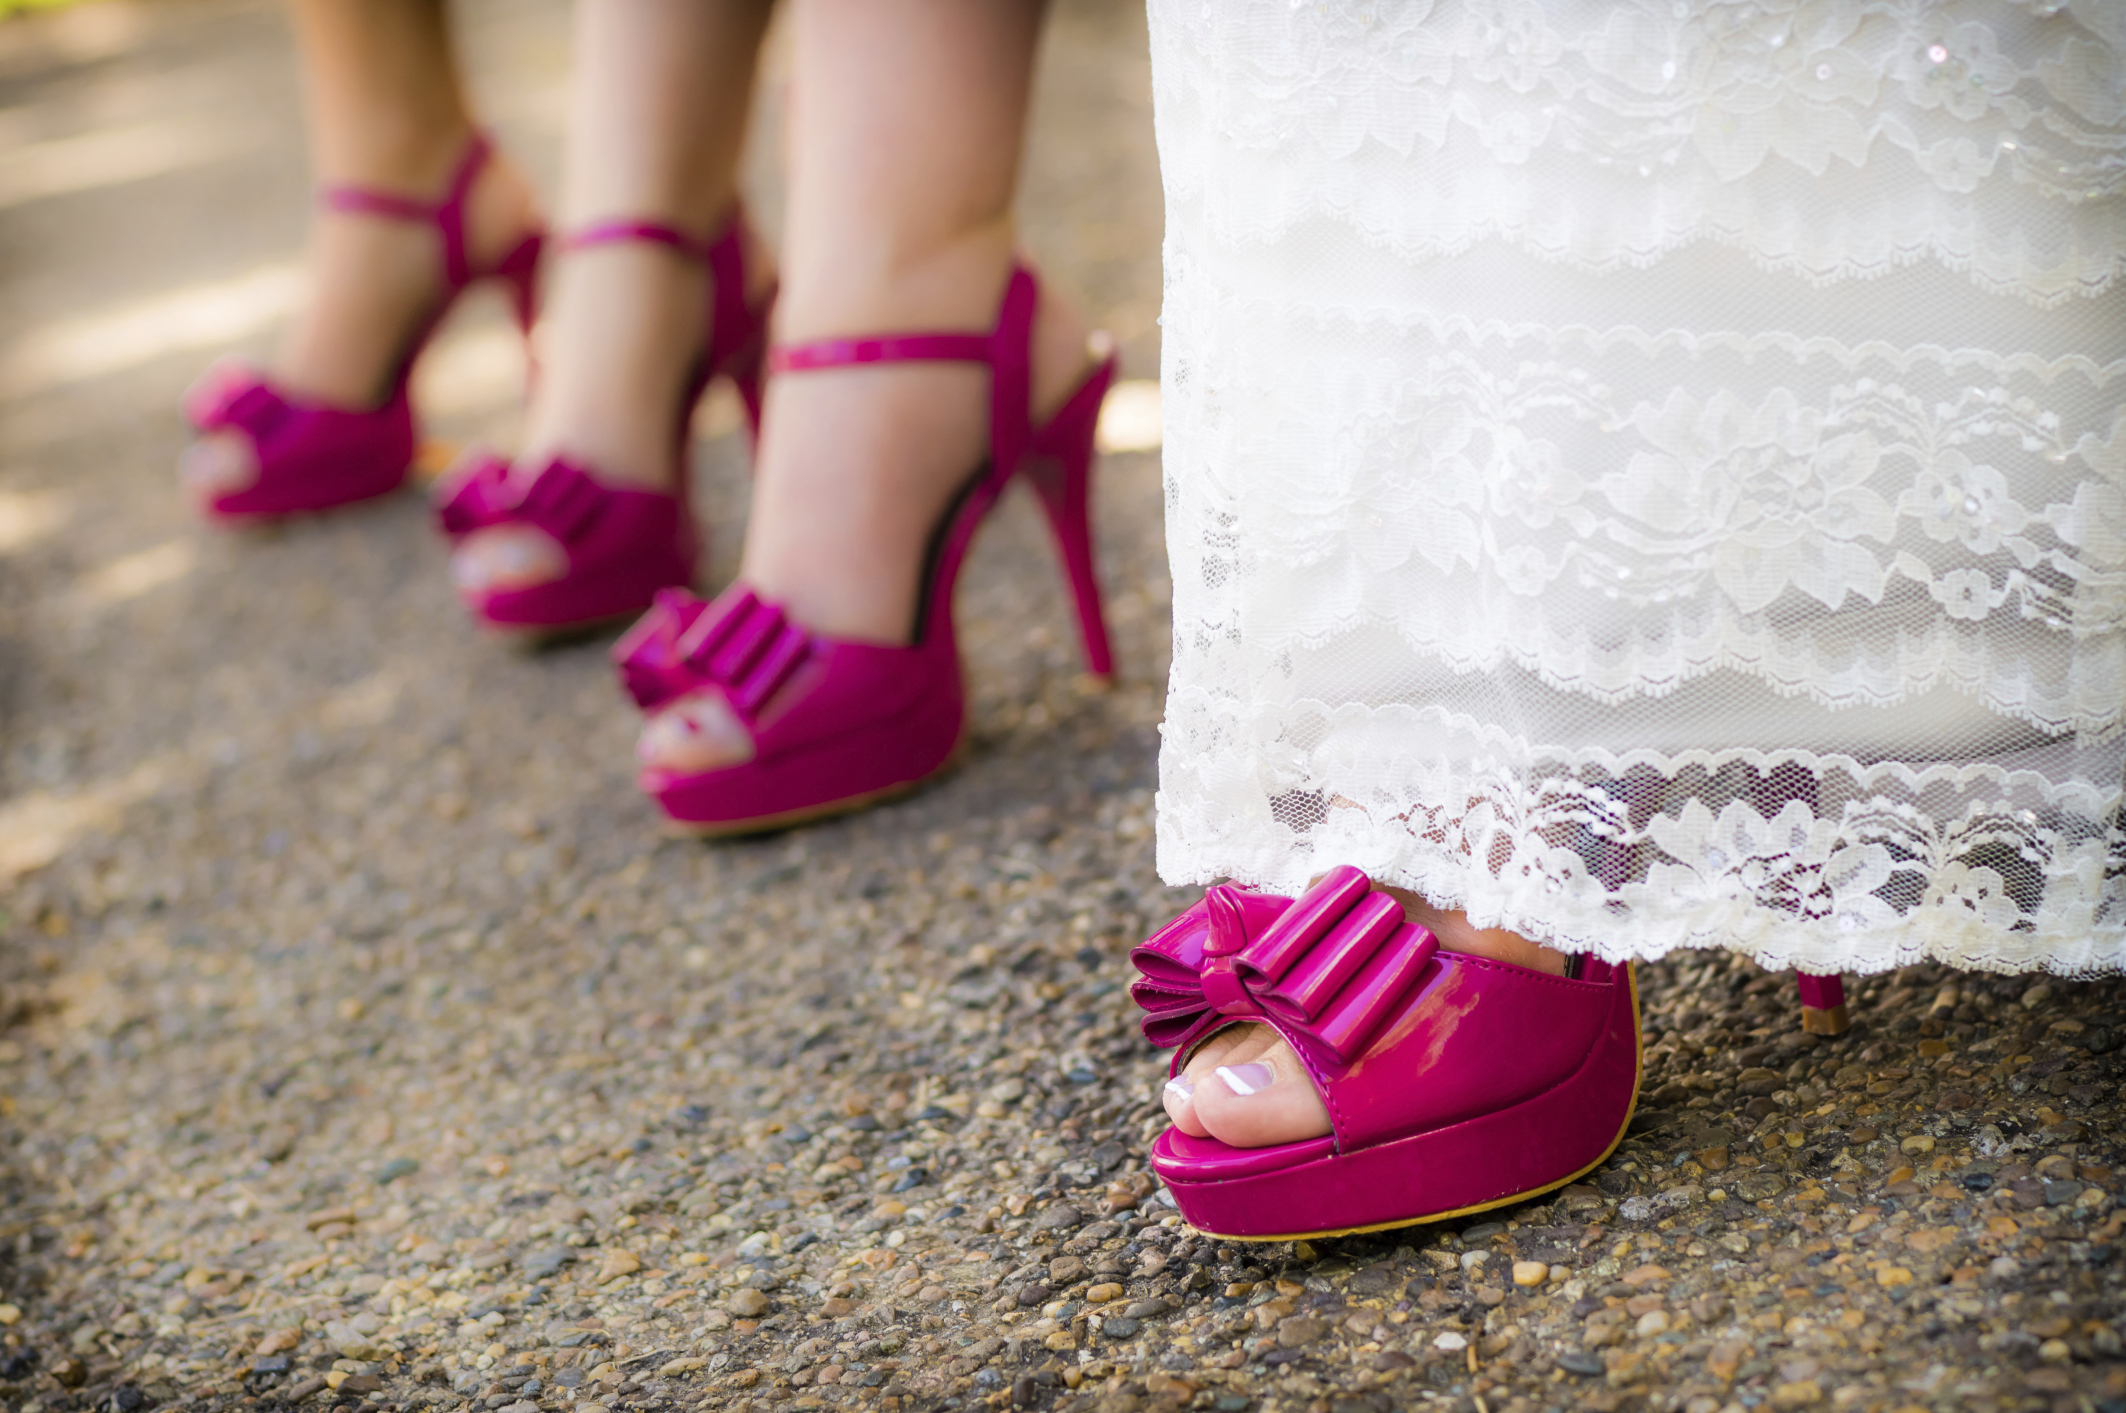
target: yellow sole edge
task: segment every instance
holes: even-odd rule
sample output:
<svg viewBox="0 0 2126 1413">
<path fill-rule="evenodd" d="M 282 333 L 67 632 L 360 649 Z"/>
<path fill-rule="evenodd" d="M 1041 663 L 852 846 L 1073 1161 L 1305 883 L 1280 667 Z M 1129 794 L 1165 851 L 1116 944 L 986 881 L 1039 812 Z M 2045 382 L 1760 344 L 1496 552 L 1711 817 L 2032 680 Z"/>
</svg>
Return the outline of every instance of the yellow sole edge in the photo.
<svg viewBox="0 0 2126 1413">
<path fill-rule="evenodd" d="M 1218 1233 L 1190 1226 L 1201 1235 L 1222 1241 L 1258 1243 L 1324 1239 L 1373 1233 L 1446 1221 L 1511 1205 L 1565 1187 L 1603 1165 L 1627 1136 L 1643 1080 L 1643 1038 L 1635 971 L 1626 971 L 1631 995 L 1634 1031 L 1635 1073 L 1633 1098 L 1617 1134 L 1597 1158 L 1584 1167 L 1553 1182 L 1479 1204 L 1433 1214 L 1361 1226 L 1273 1235 L 1238 1235 Z"/>
</svg>

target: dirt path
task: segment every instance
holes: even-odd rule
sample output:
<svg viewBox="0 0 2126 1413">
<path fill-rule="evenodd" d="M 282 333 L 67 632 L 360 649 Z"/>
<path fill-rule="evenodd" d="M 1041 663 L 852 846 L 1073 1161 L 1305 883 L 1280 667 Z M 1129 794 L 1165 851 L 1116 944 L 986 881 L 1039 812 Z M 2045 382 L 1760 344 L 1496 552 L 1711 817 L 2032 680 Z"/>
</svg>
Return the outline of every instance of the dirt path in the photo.
<svg viewBox="0 0 2126 1413">
<path fill-rule="evenodd" d="M 988 530 L 961 600 L 978 723 L 970 759 L 948 782 L 888 810 L 774 839 L 710 847 L 665 839 L 629 782 L 632 729 L 598 645 L 523 657 L 478 640 L 459 618 L 417 496 L 266 535 L 210 536 L 188 523 L 171 488 L 179 392 L 213 353 L 263 350 L 296 296 L 303 176 L 292 75 L 277 10 L 248 0 L 105 4 L 0 24 L 0 1001 L 0 1395 L 13 1413 L 354 1406 L 388 1409 L 953 1408 L 1691 1408 L 2121 1409 L 2120 988 L 1910 971 L 1869 984 L 1851 1037 L 1822 1043 L 1793 1032 L 1785 981 L 1716 959 L 1648 969 L 1649 1095 L 1631 1140 L 1592 1182 L 1486 1220 L 1331 1244 L 1233 1249 L 1194 1239 L 1142 1175 L 1159 1066 L 1134 1033 L 1126 947 L 1187 901 L 1152 876 L 1149 826 L 1167 620 L 1157 455 L 1108 457 L 1099 514 L 1124 680 L 1105 693 L 1083 682 L 1041 526 L 1021 503 Z M 1141 13 L 1119 0 L 1065 0 L 1047 50 L 1026 212 L 1036 253 L 1122 337 L 1130 377 L 1156 377 L 1160 213 Z M 502 136 L 551 181 L 567 57 L 561 5 L 485 0 L 462 11 L 480 88 Z M 437 436 L 509 436 L 523 369 L 493 308 L 458 322 L 422 374 Z M 747 486 L 728 410 L 709 410 L 697 470 L 727 576 Z M 772 226 L 775 170 L 763 154 L 753 179 Z"/>
</svg>

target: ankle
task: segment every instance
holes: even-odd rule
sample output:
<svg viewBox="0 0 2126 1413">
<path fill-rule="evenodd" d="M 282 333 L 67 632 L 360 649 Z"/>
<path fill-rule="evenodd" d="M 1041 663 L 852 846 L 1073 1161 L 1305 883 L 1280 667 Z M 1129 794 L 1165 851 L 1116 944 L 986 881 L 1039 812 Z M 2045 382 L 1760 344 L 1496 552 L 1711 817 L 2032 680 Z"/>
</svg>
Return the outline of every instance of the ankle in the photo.
<svg viewBox="0 0 2126 1413">
<path fill-rule="evenodd" d="M 703 352 L 707 278 L 702 270 L 657 246 L 618 244 L 573 252 L 562 262 L 542 336 L 542 370 L 525 440 L 525 459 L 534 465 L 558 454 L 594 465 L 600 480 L 667 490 L 675 479 L 674 451 L 681 421 L 692 409 L 678 406 L 687 393 L 689 371 Z"/>
<path fill-rule="evenodd" d="M 397 192 L 426 194 L 440 189 L 448 180 L 476 131 L 468 115 L 458 110 L 438 113 L 380 115 L 345 132 L 320 137 L 315 164 L 324 184 L 369 186 Z"/>
<path fill-rule="evenodd" d="M 905 237 L 819 252 L 792 250 L 778 297 L 776 339 L 783 344 L 890 331 L 987 327 L 992 321 L 1016 252 L 1015 227 L 1007 217 L 913 239 Z"/>
</svg>

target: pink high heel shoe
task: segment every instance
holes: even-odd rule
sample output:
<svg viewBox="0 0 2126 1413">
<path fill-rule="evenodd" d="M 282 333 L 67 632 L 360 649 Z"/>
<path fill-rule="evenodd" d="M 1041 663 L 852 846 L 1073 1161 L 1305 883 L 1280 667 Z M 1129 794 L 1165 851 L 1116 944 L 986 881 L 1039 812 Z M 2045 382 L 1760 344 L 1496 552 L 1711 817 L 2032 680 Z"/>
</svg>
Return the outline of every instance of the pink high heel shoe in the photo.
<svg viewBox="0 0 2126 1413">
<path fill-rule="evenodd" d="M 1153 1143 L 1149 1160 L 1187 1221 L 1207 1233 L 1248 1241 L 1346 1234 L 1440 1220 L 1513 1202 L 1564 1185 L 1600 1164 L 1623 1138 L 1635 1104 L 1640 1075 L 1637 997 L 1631 969 L 1580 956 L 1570 979 L 1440 948 L 1430 931 L 1406 920 L 1401 904 L 1354 867 L 1334 868 L 1297 900 L 1221 886 L 1132 951 L 1142 978 L 1131 988 L 1153 1045 L 1176 1048 L 1174 1075 L 1201 1041 L 1239 1021 L 1269 1024 L 1292 1046 L 1324 1099 L 1334 1129 L 1329 1136 L 1246 1150 L 1170 1128 Z"/>
<path fill-rule="evenodd" d="M 735 211 L 715 238 L 704 241 L 658 223 L 630 220 L 601 223 L 567 237 L 562 249 L 572 251 L 623 241 L 659 243 L 706 266 L 710 276 L 711 302 L 705 348 L 693 368 L 678 408 L 674 433 L 674 490 L 661 492 L 607 485 L 592 468 L 557 456 L 527 476 L 490 451 L 469 454 L 438 488 L 437 516 L 443 531 L 455 545 L 481 529 L 513 524 L 532 525 L 555 540 L 567 555 L 568 568 L 559 577 L 514 589 L 461 589 L 466 609 L 483 625 L 504 631 L 549 634 L 577 631 L 641 613 L 661 590 L 691 583 L 700 539 L 690 511 L 685 451 L 694 407 L 715 375 L 732 378 L 757 437 L 765 330 L 774 290 L 748 300 L 743 215 Z"/>
<path fill-rule="evenodd" d="M 493 152 L 485 134 L 474 134 L 441 200 L 431 203 L 392 193 L 347 186 L 326 187 L 319 196 L 326 209 L 433 225 L 442 239 L 444 294 L 409 339 L 384 403 L 370 410 L 332 406 L 282 391 L 262 372 L 228 359 L 215 365 L 185 396 L 185 414 L 199 433 L 236 430 L 250 439 L 259 474 L 251 485 L 216 497 L 205 509 L 211 521 L 245 523 L 335 508 L 391 493 L 406 481 L 419 438 L 408 391 L 413 364 L 450 305 L 472 284 L 491 277 L 507 284 L 520 326 L 528 333 L 536 311 L 534 281 L 544 236 L 534 229 L 497 264 L 477 270 L 470 264 L 464 210 L 473 184 Z"/>
<path fill-rule="evenodd" d="M 741 763 L 696 774 L 645 768 L 639 782 L 674 822 L 704 835 L 756 832 L 858 808 L 912 788 L 949 766 L 962 740 L 966 710 L 953 619 L 953 583 L 976 530 L 1016 473 L 1028 476 L 1048 513 L 1072 587 L 1091 672 L 1106 676 L 1112 662 L 1093 564 L 1088 511 L 1094 428 L 1116 362 L 1110 353 L 1096 365 L 1044 427 L 1031 424 L 1031 336 L 1038 288 L 1031 272 L 1017 266 L 1009 277 L 995 329 L 989 334 L 931 333 L 830 340 L 772 350 L 770 367 L 777 373 L 911 360 L 986 362 L 992 371 L 990 457 L 956 495 L 933 541 L 912 644 L 906 647 L 838 639 L 808 631 L 741 583 L 709 603 L 671 590 L 613 649 L 624 685 L 645 713 L 695 692 L 718 692 L 750 734 L 754 755 Z"/>
</svg>

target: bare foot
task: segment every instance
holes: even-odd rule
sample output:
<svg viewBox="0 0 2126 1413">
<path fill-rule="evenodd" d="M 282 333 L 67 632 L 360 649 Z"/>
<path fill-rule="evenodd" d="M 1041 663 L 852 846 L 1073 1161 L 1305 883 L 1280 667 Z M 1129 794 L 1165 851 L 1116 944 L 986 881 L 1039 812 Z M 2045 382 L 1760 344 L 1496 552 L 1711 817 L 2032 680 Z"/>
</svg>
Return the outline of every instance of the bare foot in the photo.
<svg viewBox="0 0 2126 1413">
<path fill-rule="evenodd" d="M 1161 1097 L 1173 1124 L 1192 1137 L 1211 1137 L 1232 1147 L 1251 1148 L 1293 1142 L 1330 1133 L 1331 1127 L 1326 1108 L 1305 1069 L 1288 1044 L 1269 1026 L 1249 1022 L 1217 1033 L 1194 1051 L 1180 1076 L 1168 1081 Z M 1432 930 L 1443 949 L 1490 958 L 1561 976 L 1566 971 L 1567 955 L 1503 930 L 1473 928 L 1462 911 L 1441 911 L 1405 890 L 1387 889 L 1403 903 L 1406 916 Z"/>
<path fill-rule="evenodd" d="M 407 341 L 438 300 L 443 280 L 439 235 L 429 223 L 320 209 L 312 225 L 306 262 L 312 288 L 271 369 L 276 383 L 294 396 L 336 406 L 368 409 L 384 403 L 407 350 Z M 476 268 L 501 259 L 537 224 L 537 204 L 530 182 L 499 152 L 476 177 L 466 211 L 470 256 Z M 180 476 L 190 496 L 202 505 L 253 484 L 258 472 L 250 439 L 227 430 L 199 436 L 180 456 Z M 361 184 L 430 199 L 445 187 L 464 149 L 462 138 L 438 149 L 422 167 Z"/>
<path fill-rule="evenodd" d="M 810 372 L 778 379 L 770 391 L 770 417 L 787 453 L 778 464 L 793 468 L 784 484 L 769 484 L 772 472 L 763 472 L 746 551 L 746 579 L 764 596 L 783 603 L 806 628 L 838 637 L 899 645 L 911 642 L 925 545 L 954 493 L 985 456 L 988 445 L 988 375 L 980 366 L 925 362 Z M 638 761 L 648 771 L 694 774 L 744 762 L 753 751 L 750 735 L 717 694 L 699 692 L 680 699 L 647 720 L 638 742 Z M 1033 335 L 1032 402 L 1036 426 L 1060 408 L 1094 361 L 1083 316 L 1043 288 Z"/>
<path fill-rule="evenodd" d="M 539 334 L 541 375 L 534 393 L 525 448 L 515 460 L 520 473 L 534 474 L 556 456 L 567 457 L 609 485 L 665 491 L 677 484 L 692 407 L 679 406 L 704 350 L 714 304 L 709 275 L 699 263 L 664 245 L 630 240 L 570 251 L 559 264 L 548 311 Z M 453 553 L 452 568 L 458 585 L 470 592 L 518 589 L 561 576 L 569 567 L 565 550 L 546 533 L 530 525 L 508 524 L 481 530 L 466 538 Z M 748 232 L 747 262 L 754 297 L 775 281 L 771 254 Z"/>
</svg>

